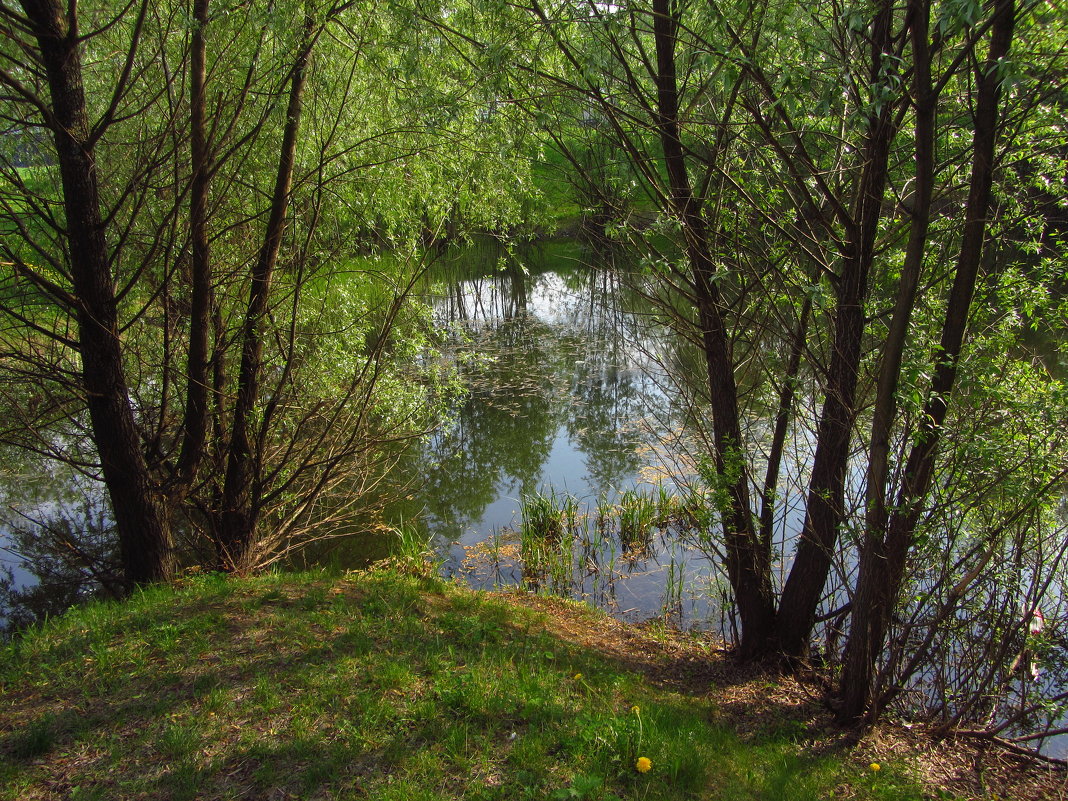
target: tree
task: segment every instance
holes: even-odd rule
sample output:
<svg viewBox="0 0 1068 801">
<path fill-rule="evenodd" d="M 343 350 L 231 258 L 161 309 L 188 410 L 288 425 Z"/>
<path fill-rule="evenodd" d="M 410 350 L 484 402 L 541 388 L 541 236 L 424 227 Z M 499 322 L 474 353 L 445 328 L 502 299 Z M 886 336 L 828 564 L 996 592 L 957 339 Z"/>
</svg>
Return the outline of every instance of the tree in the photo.
<svg viewBox="0 0 1068 801">
<path fill-rule="evenodd" d="M 282 239 L 293 177 L 297 140 L 300 124 L 307 67 L 318 32 L 315 20 L 309 15 L 303 20 L 301 38 L 289 77 L 289 96 L 274 188 L 264 239 L 251 274 L 249 299 L 241 334 L 241 358 L 226 465 L 226 477 L 221 501 L 222 507 L 218 533 L 218 547 L 221 567 L 228 571 L 244 571 L 252 567 L 249 553 L 255 540 L 258 510 L 253 493 L 255 474 L 262 470 L 262 460 L 254 456 L 250 439 L 250 416 L 256 403 L 260 381 L 263 341 L 263 323 Z"/>
<path fill-rule="evenodd" d="M 85 35 L 80 32 L 76 8 L 48 0 L 23 2 L 23 17 L 6 6 L 2 10 L 9 37 L 32 49 L 37 63 L 25 65 L 26 78 L 4 69 L 0 80 L 21 102 L 33 108 L 52 137 L 62 183 L 63 218 L 52 230 L 64 238 L 62 253 L 38 252 L 68 286 L 55 282 L 46 271 L 33 266 L 20 254 L 12 253 L 15 274 L 77 318 L 76 346 L 81 360 L 80 375 L 103 476 L 114 510 L 125 580 L 131 584 L 170 579 L 175 565 L 169 524 L 158 486 L 152 479 L 141 449 L 123 359 L 115 285 L 98 180 L 96 144 L 114 120 L 115 110 L 129 86 L 148 4 L 136 6 L 124 68 L 112 89 L 112 104 L 98 121 L 90 121 L 82 72 L 81 50 Z M 47 84 L 47 96 L 28 80 Z"/>
<path fill-rule="evenodd" d="M 20 162 L 5 159 L 0 199 L 5 238 L 4 351 L 0 367 L 14 379 L 7 394 L 19 418 L 3 429 L 4 440 L 66 460 L 95 476 L 97 455 L 111 493 L 130 582 L 167 578 L 177 557 L 245 572 L 276 558 L 301 537 L 319 537 L 325 521 L 348 513 L 396 456 L 397 443 L 422 432 L 434 412 L 432 376 L 414 374 L 408 360 L 428 343 L 424 314 L 408 297 L 426 263 L 417 251 L 424 237 L 513 220 L 530 194 L 520 183 L 486 204 L 485 187 L 498 172 L 522 175 L 503 155 L 523 142 L 523 129 L 479 122 L 479 105 L 460 102 L 466 89 L 445 70 L 418 68 L 447 49 L 411 27 L 407 8 L 376 15 L 355 3 L 290 3 L 304 24 L 294 28 L 273 3 L 249 3 L 236 8 L 178 1 L 94 10 L 92 32 L 79 32 L 75 8 L 27 3 L 25 15 L 5 7 L 3 114 L 13 122 Z M 352 261 L 385 247 L 409 253 L 405 258 Z M 42 124 L 56 132 L 53 153 L 29 132 Z M 49 182 L 57 170 L 64 174 L 65 207 Z M 70 347 L 81 348 L 86 367 L 71 370 Z M 161 562 L 153 570 L 133 564 L 138 555 Z M 91 430 L 81 437 L 84 407 L 90 408 Z M 488 160 L 483 153 L 503 143 L 502 157 Z M 165 542 L 146 556 L 144 538 Z M 83 312 L 77 336 L 70 336 L 70 321 Z M 59 76 L 47 93 L 47 64 Z"/>
<path fill-rule="evenodd" d="M 878 456 L 872 457 L 868 483 L 869 508 L 842 678 L 843 698 L 838 717 L 848 721 L 867 713 L 877 714 L 880 701 L 872 696 L 875 689 L 873 673 L 900 590 L 907 562 L 934 475 L 935 460 L 946 419 L 981 263 L 991 196 L 1004 69 L 1013 36 L 1016 12 L 1014 0 L 996 2 L 991 12 L 989 49 L 984 63 L 976 68 L 976 94 L 971 172 L 961 240 L 939 345 L 932 358 L 933 377 L 891 514 L 883 495 L 885 484 L 884 446 L 880 440 Z M 918 166 L 921 180 L 914 221 L 912 261 L 921 261 L 930 204 L 931 136 L 932 107 L 928 33 L 929 6 L 923 3 L 912 8 L 913 49 L 916 54 Z M 896 387 L 901 345 L 914 295 L 914 278 L 906 277 L 895 313 L 906 316 L 903 323 L 896 322 L 886 373 L 880 387 L 880 411 L 887 406 Z M 884 441 L 888 410 L 875 419 Z"/>
<path fill-rule="evenodd" d="M 797 656 L 804 650 L 822 592 L 842 511 L 842 495 L 864 330 L 863 306 L 879 223 L 896 106 L 890 103 L 871 104 L 854 210 L 849 210 L 837 192 L 827 183 L 806 143 L 781 107 L 781 98 L 767 77 L 757 51 L 764 11 L 750 6 L 736 19 L 698 14 L 685 26 L 681 20 L 687 5 L 657 2 L 647 9 L 632 4 L 618 14 L 592 5 L 563 8 L 575 16 L 575 29 L 589 34 L 615 82 L 605 88 L 605 75 L 592 76 L 582 68 L 587 39 L 550 32 L 548 36 L 574 74 L 548 76 L 561 89 L 584 94 L 604 116 L 657 206 L 678 228 L 689 272 L 684 290 L 692 300 L 706 364 L 713 435 L 713 455 L 728 573 L 742 623 L 741 655 L 760 656 L 770 648 Z M 742 294 L 725 299 L 724 289 L 743 293 L 738 233 L 720 198 L 706 213 L 706 194 L 713 186 L 725 194 L 738 187 L 741 202 L 752 199 L 728 166 L 745 145 L 728 133 L 743 106 L 776 153 L 787 159 L 788 176 L 797 182 L 787 189 L 804 198 L 812 181 L 823 198 L 807 198 L 800 231 L 782 232 L 801 242 L 808 226 L 843 227 L 841 274 L 832 275 L 838 298 L 828 380 L 809 497 L 807 521 L 777 621 L 771 582 L 771 544 L 766 524 L 758 531 L 756 520 L 769 518 L 792 396 L 789 390 L 797 371 L 809 312 L 804 310 L 797 324 L 790 370 L 781 382 L 778 442 L 767 467 L 759 519 L 753 515 L 736 382 L 737 365 L 747 357 L 736 351 L 738 337 L 726 320 L 734 308 L 753 301 Z M 724 86 L 721 102 L 711 104 L 716 116 L 702 118 L 700 124 L 715 132 L 712 141 L 683 137 L 676 62 L 681 30 L 689 47 L 702 49 L 720 59 L 705 71 L 688 51 L 685 84 L 698 98 L 710 96 L 717 84 Z M 885 3 L 875 12 L 868 73 L 871 92 L 877 92 L 886 78 L 884 61 L 891 39 L 891 7 Z M 764 113 L 762 102 L 773 104 L 785 130 L 780 133 Z M 545 29 L 557 23 L 536 3 L 529 8 Z M 737 53 L 722 55 L 714 37 L 728 38 Z M 832 259 L 818 252 L 816 263 L 829 273 Z M 650 151 L 648 135 L 656 136 L 660 150 Z M 688 172 L 700 169 L 697 192 Z M 650 38 L 655 59 L 647 53 L 642 38 Z M 756 214 L 770 219 L 774 213 L 758 207 Z"/>
</svg>

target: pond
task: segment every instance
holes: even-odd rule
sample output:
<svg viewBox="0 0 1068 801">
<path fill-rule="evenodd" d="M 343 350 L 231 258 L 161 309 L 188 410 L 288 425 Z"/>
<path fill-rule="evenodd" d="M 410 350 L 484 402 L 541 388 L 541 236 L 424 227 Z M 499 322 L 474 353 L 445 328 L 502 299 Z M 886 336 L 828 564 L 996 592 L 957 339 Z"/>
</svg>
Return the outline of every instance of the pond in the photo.
<svg viewBox="0 0 1068 801">
<path fill-rule="evenodd" d="M 106 494 L 101 485 L 66 465 L 41 456 L 12 450 L 1 452 L 0 511 L 0 631 L 8 621 L 24 624 L 59 612 L 91 596 L 100 586 L 86 578 L 100 565 L 112 565 L 114 558 L 111 535 L 112 521 Z M 80 568 L 73 571 L 68 568 L 72 561 Z M 51 536 L 39 536 L 46 529 Z"/>
<path fill-rule="evenodd" d="M 683 626 L 707 626 L 722 606 L 718 578 L 700 542 L 678 536 L 684 526 L 668 512 L 637 531 L 620 525 L 621 515 L 654 514 L 653 504 L 666 505 L 683 490 L 666 478 L 665 465 L 686 430 L 687 403 L 678 394 L 663 366 L 680 353 L 676 338 L 654 321 L 640 298 L 620 285 L 620 271 L 586 267 L 590 257 L 573 244 L 525 251 L 521 259 L 484 254 L 473 263 L 470 252 L 436 269 L 429 298 L 438 325 L 448 333 L 448 353 L 460 371 L 467 392 L 451 411 L 449 420 L 408 462 L 414 490 L 411 502 L 399 513 L 421 521 L 433 541 L 445 575 L 458 577 L 477 588 L 516 585 L 585 599 L 627 620 L 667 616 Z M 534 532 L 530 524 L 538 509 L 563 515 L 556 533 Z M 485 263 L 501 268 L 486 272 Z"/>
<path fill-rule="evenodd" d="M 711 544 L 694 537 L 693 523 L 670 505 L 686 488 L 673 483 L 690 468 L 668 463 L 687 431 L 688 393 L 678 393 L 663 366 L 688 358 L 678 339 L 653 320 L 648 303 L 621 285 L 620 270 L 587 266 L 594 256 L 570 241 L 529 248 L 516 257 L 488 242 L 450 252 L 434 268 L 422 291 L 465 389 L 440 428 L 402 458 L 395 492 L 411 496 L 388 511 L 393 521 L 421 527 L 434 546 L 444 574 L 479 588 L 518 586 L 585 599 L 629 621 L 666 616 L 679 626 L 725 628 L 723 590 L 707 551 Z M 0 568 L 8 573 L 5 588 L 23 593 L 23 620 L 62 609 L 86 595 L 85 576 L 64 573 L 57 554 L 39 552 L 48 539 L 35 536 L 36 526 L 67 526 L 107 554 L 109 519 L 103 487 L 61 466 L 27 454 L 9 453 L 8 480 L 0 489 L 7 514 L 0 521 Z M 390 542 L 379 534 L 357 534 L 300 556 L 301 567 L 323 560 L 344 568 L 360 567 L 387 554 Z M 549 544 L 543 535 L 534 555 L 530 528 L 524 543 L 521 506 L 541 502 L 568 508 L 568 519 Z M 46 570 L 39 583 L 17 550 Z"/>
<path fill-rule="evenodd" d="M 716 568 L 713 520 L 693 515 L 693 465 L 679 462 L 695 435 L 692 387 L 678 388 L 670 376 L 701 376 L 691 349 L 657 322 L 650 306 L 618 269 L 597 269 L 592 255 L 562 248 L 523 253 L 522 259 L 483 254 L 480 268 L 463 259 L 438 269 L 430 296 L 438 325 L 450 332 L 449 349 L 469 391 L 451 411 L 451 422 L 427 441 L 410 466 L 414 496 L 406 513 L 424 522 L 446 574 L 477 588 L 513 586 L 584 600 L 627 620 L 664 619 L 675 625 L 714 630 L 730 640 L 736 633 L 725 581 Z M 814 443 L 811 430 L 794 431 L 781 481 L 776 517 L 776 578 L 780 583 L 802 523 L 807 474 Z M 1035 679 L 1023 678 L 995 714 L 999 717 L 1039 696 L 1049 698 L 1062 690 L 1061 672 L 1048 662 Z M 842 548 L 823 611 L 847 608 L 856 569 L 856 548 Z M 947 650 L 935 674 L 914 678 L 910 692 L 935 698 L 936 689 L 958 680 L 953 653 Z M 864 489 L 864 463 L 859 458 L 850 470 L 846 489 L 858 517 Z M 1068 740 L 1061 735 L 1038 743 L 1043 754 L 1068 754 Z M 818 414 L 814 392 L 798 399 L 813 421 Z M 757 427 L 766 426 L 771 414 L 759 409 L 751 417 Z M 767 431 L 752 431 L 755 440 L 766 439 Z"/>
</svg>

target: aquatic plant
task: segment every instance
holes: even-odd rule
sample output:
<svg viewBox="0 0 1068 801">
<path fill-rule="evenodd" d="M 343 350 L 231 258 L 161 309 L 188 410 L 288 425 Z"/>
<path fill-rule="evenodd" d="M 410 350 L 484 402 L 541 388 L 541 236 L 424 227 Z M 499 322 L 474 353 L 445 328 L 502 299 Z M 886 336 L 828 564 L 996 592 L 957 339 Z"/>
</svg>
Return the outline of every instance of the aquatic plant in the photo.
<svg viewBox="0 0 1068 801">
<path fill-rule="evenodd" d="M 665 583 L 663 606 L 664 614 L 681 616 L 683 592 L 686 580 L 684 563 L 677 560 L 673 554 L 668 566 L 667 577 Z"/>
<path fill-rule="evenodd" d="M 654 489 L 656 513 L 655 526 L 665 531 L 673 522 L 678 522 L 681 508 L 678 495 L 667 488 L 662 482 L 658 482 Z"/>
<path fill-rule="evenodd" d="M 565 510 L 558 501 L 555 490 L 550 490 L 548 494 L 536 492 L 523 495 L 520 500 L 521 527 L 520 532 L 524 540 L 532 537 L 546 539 L 558 539 L 563 531 L 565 519 Z"/>
<path fill-rule="evenodd" d="M 614 515 L 614 507 L 609 500 L 607 493 L 602 491 L 598 496 L 596 508 L 596 528 L 599 534 L 606 537 Z"/>
<path fill-rule="evenodd" d="M 568 493 L 558 496 L 554 489 L 547 494 L 535 493 L 524 495 L 521 499 L 520 547 L 524 568 L 524 580 L 533 588 L 537 588 L 547 581 L 551 590 L 555 592 L 565 592 L 570 590 L 574 573 L 574 541 L 579 522 L 579 504 L 577 499 Z"/>
<path fill-rule="evenodd" d="M 643 552 L 648 550 L 652 541 L 652 531 L 658 517 L 657 507 L 653 500 L 636 490 L 626 490 L 620 497 L 618 508 L 618 529 L 621 545 L 628 550 L 634 552 Z"/>
</svg>

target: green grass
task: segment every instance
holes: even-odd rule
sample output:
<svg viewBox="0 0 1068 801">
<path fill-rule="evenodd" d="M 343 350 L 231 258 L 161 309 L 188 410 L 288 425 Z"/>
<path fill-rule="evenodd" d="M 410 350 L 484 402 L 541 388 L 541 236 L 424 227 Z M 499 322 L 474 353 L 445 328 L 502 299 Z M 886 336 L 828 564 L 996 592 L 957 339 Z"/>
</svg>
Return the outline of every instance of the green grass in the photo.
<svg viewBox="0 0 1068 801">
<path fill-rule="evenodd" d="M 874 773 L 845 752 L 810 753 L 803 723 L 740 732 L 717 712 L 716 692 L 671 689 L 558 633 L 559 619 L 430 578 L 380 570 L 366 573 L 273 575 L 247 580 L 202 576 L 175 588 L 151 588 L 124 603 L 94 603 L 25 633 L 5 647 L 0 664 L 0 798 L 207 799 L 267 798 L 474 799 L 919 799 L 922 792 L 891 764 Z M 605 628 L 600 613 L 571 606 L 569 627 Z M 653 762 L 648 774 L 634 769 L 640 755 Z"/>
</svg>

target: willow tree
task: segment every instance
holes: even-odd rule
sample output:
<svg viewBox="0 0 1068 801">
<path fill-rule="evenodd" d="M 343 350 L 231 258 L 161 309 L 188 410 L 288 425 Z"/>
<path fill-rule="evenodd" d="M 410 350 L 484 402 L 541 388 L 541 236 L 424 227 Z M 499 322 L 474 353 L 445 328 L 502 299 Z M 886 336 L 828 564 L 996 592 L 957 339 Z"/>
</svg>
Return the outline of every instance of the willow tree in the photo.
<svg viewBox="0 0 1068 801">
<path fill-rule="evenodd" d="M 557 70 L 540 63 L 536 71 L 559 93 L 583 96 L 615 138 L 659 213 L 678 233 L 678 251 L 685 264 L 664 275 L 693 302 L 695 335 L 704 357 L 712 435 L 713 472 L 727 572 L 742 625 L 740 654 L 757 657 L 771 651 L 799 654 L 805 647 L 822 591 L 840 515 L 864 332 L 864 304 L 880 221 L 897 103 L 870 104 L 853 129 L 857 147 L 828 147 L 796 124 L 769 75 L 779 66 L 765 59 L 788 39 L 787 22 L 756 3 L 721 12 L 680 3 L 660 2 L 615 8 L 579 3 L 549 10 L 535 3 L 528 7 L 562 64 Z M 764 245 L 752 233 L 753 227 L 801 250 L 801 273 L 783 276 L 780 283 L 797 293 L 812 273 L 827 279 L 839 299 L 831 315 L 832 346 L 826 370 L 825 403 L 818 434 L 805 530 L 778 613 L 771 572 L 772 544 L 770 526 L 787 423 L 796 413 L 790 388 L 800 368 L 810 311 L 805 311 L 778 336 L 793 344 L 788 374 L 772 377 L 779 387 L 776 440 L 761 483 L 755 489 L 746 433 L 752 428 L 738 394 L 738 366 L 752 358 L 753 335 L 742 322 L 764 299 L 746 273 Z M 847 28 L 832 25 L 832 40 L 816 43 L 827 61 L 835 47 L 849 59 L 834 65 L 856 79 L 856 92 L 874 96 L 883 90 L 892 35 L 892 6 L 883 3 L 872 13 L 873 39 L 863 48 Z M 747 168 L 769 143 L 775 157 L 789 156 L 784 186 Z M 739 207 L 772 188 L 783 205 L 755 205 L 740 217 Z M 811 40 L 820 30 L 814 23 L 803 35 Z"/>
<path fill-rule="evenodd" d="M 911 92 L 915 124 L 915 191 L 901 277 L 881 361 L 872 426 L 866 493 L 865 525 L 842 677 L 839 717 L 847 722 L 867 715 L 874 718 L 901 686 L 889 687 L 875 676 L 905 581 L 909 561 L 924 531 L 924 518 L 931 514 L 931 491 L 939 482 L 937 471 L 957 383 L 958 369 L 968 342 L 974 302 L 980 283 L 994 209 L 994 184 L 999 165 L 999 140 L 1012 135 L 1009 120 L 1029 117 L 1044 88 L 1031 83 L 1032 96 L 1016 96 L 1010 106 L 1006 87 L 1011 71 L 1011 50 L 1020 16 L 1036 11 L 1007 0 L 994 3 L 982 19 L 965 26 L 965 40 L 955 49 L 953 23 L 943 22 L 933 37 L 931 3 L 910 3 L 908 21 L 913 63 Z M 929 248 L 932 199 L 936 182 L 935 127 L 941 107 L 959 104 L 950 92 L 967 80 L 971 141 L 963 151 L 969 162 L 966 198 L 960 210 L 960 235 L 951 240 L 955 255 L 952 272 L 941 280 L 949 286 L 928 368 L 929 380 L 921 389 L 923 401 L 919 415 L 912 422 L 897 422 L 906 432 L 908 447 L 903 446 L 895 482 L 889 476 L 891 428 L 902 383 L 902 354 L 906 347 L 911 316 L 917 304 L 917 286 Z M 999 547 L 995 536 L 985 543 L 947 599 L 951 608 L 985 570 Z M 1002 519 L 1002 527 L 1046 503 L 1065 473 L 1054 470 L 1045 488 L 1039 484 Z M 1030 452 L 1036 467 L 1046 462 L 1045 445 Z M 1027 610 L 1015 610 L 1022 626 L 1027 624 Z M 1053 63 L 1030 67 L 1048 75 Z"/>
<path fill-rule="evenodd" d="M 131 5 L 128 14 L 97 22 L 97 30 L 82 31 L 76 6 L 46 0 L 21 4 L 21 13 L 6 4 L 2 9 L 8 66 L 0 74 L 10 102 L 24 111 L 14 117 L 23 121 L 19 136 L 41 127 L 51 136 L 61 184 L 58 194 L 21 191 L 22 177 L 14 177 L 15 191 L 21 194 L 22 208 L 15 208 L 8 193 L 7 223 L 24 237 L 25 246 L 5 245 L 14 276 L 76 322 L 76 331 L 42 325 L 33 306 L 7 307 L 16 321 L 45 338 L 76 350 L 80 361 L 78 389 L 83 394 L 103 479 L 114 511 L 124 578 L 130 583 L 166 580 L 172 575 L 175 563 L 167 510 L 144 455 L 132 403 L 121 338 L 120 299 L 130 288 L 129 276 L 117 276 L 116 249 L 123 244 L 107 241 L 124 235 L 109 226 L 120 203 L 109 206 L 101 195 L 98 143 L 118 122 L 118 112 L 140 75 L 138 61 L 141 40 L 151 4 Z M 124 39 L 116 78 L 104 87 L 106 102 L 93 104 L 102 111 L 94 117 L 87 98 L 82 56 L 85 46 L 110 25 L 118 26 Z"/>
<path fill-rule="evenodd" d="M 934 407 L 953 402 L 950 364 L 972 339 L 982 351 L 992 341 L 963 327 L 971 304 L 965 286 L 983 276 L 980 250 L 994 219 L 1007 243 L 1018 241 L 1008 210 L 1037 207 L 1032 192 L 1012 172 L 1057 176 L 1065 154 L 1053 140 L 1033 147 L 1024 122 L 1063 104 L 1063 32 L 1048 30 L 1043 48 L 1015 61 L 996 46 L 1004 10 L 962 4 L 931 6 L 890 0 L 850 7 L 742 2 L 716 5 L 660 0 L 647 3 L 522 3 L 472 14 L 426 14 L 474 62 L 511 65 L 507 98 L 541 125 L 587 195 L 618 214 L 597 228 L 638 250 L 648 278 L 670 293 L 669 316 L 702 354 L 703 412 L 710 418 L 706 480 L 718 513 L 717 546 L 742 626 L 739 655 L 804 661 L 819 631 L 827 658 L 835 658 L 851 611 L 862 630 L 866 614 L 889 620 L 898 590 L 885 585 L 874 607 L 870 590 L 889 519 L 910 520 L 897 566 L 920 557 L 911 544 L 930 541 L 941 522 L 1002 503 L 976 483 L 959 496 L 943 491 L 938 471 L 953 475 L 958 454 L 938 462 L 936 444 L 949 424 L 971 443 L 992 442 L 1009 430 L 984 432 L 966 423 L 968 404 L 987 404 L 982 376 L 970 377 L 958 417 Z M 808 463 L 794 486 L 782 479 L 789 434 L 803 443 Z M 969 185 L 990 181 L 1004 188 L 996 203 L 970 197 L 961 172 L 986 163 Z M 1008 171 L 986 156 L 992 136 L 1021 154 L 1021 165 Z M 1047 76 L 999 95 L 999 75 L 1023 71 Z M 1046 429 L 1034 446 L 1043 464 L 1056 450 L 1056 431 Z M 1044 30 L 1046 10 L 1035 5 L 1021 15 L 1030 31 Z M 1051 277 L 1062 245 L 1046 234 Z M 1039 228 L 1049 232 L 1057 214 L 1047 201 Z M 1048 505 L 1052 484 L 1047 476 L 1032 487 Z M 616 176 L 600 195 L 592 188 L 603 175 Z M 594 152 L 606 154 L 611 165 L 590 165 Z M 786 529 L 794 508 L 802 517 L 796 531 Z M 856 573 L 857 545 L 863 543 L 863 567 Z M 866 656 L 883 648 L 877 634 Z M 772 565 L 784 565 L 781 585 Z"/>
</svg>

